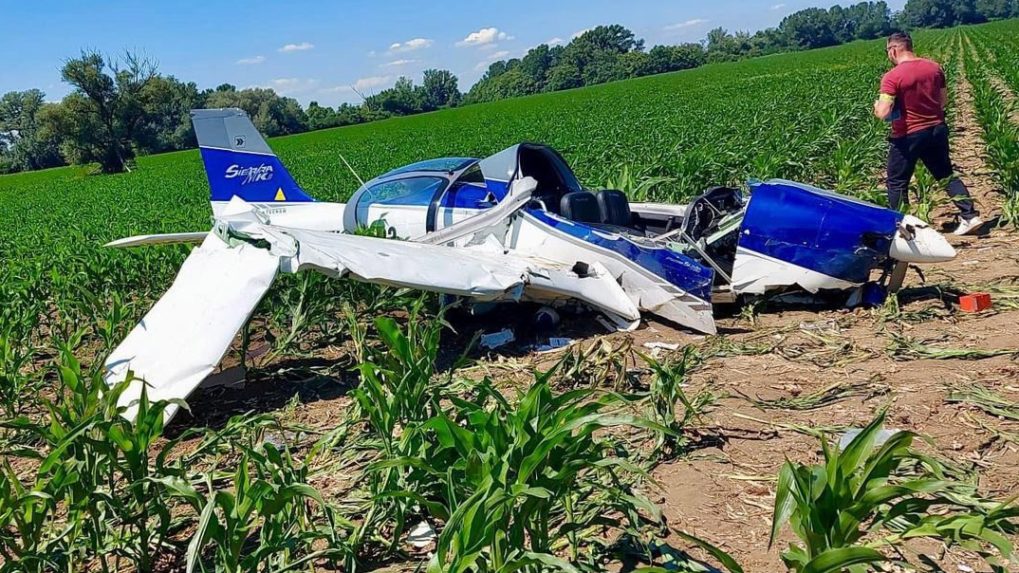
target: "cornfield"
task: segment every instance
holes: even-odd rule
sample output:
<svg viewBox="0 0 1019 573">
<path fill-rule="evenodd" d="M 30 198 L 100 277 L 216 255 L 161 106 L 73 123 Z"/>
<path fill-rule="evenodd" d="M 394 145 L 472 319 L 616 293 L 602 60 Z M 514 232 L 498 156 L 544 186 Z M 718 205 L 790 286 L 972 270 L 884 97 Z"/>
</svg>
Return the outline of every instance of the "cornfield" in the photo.
<svg viewBox="0 0 1019 573">
<path fill-rule="evenodd" d="M 436 300 L 405 291 L 334 281 L 312 274 L 282 277 L 261 302 L 232 361 L 247 365 L 251 375 L 288 385 L 293 377 L 338 387 L 352 379 L 348 412 L 321 428 L 288 421 L 286 409 L 242 414 L 186 430 L 165 427 L 161 404 L 142 399 L 136 420 L 123 419 L 116 399 L 124 387 L 106 388 L 99 371 L 105 357 L 171 282 L 188 249 L 176 246 L 125 251 L 103 250 L 100 244 L 128 235 L 208 228 L 208 186 L 196 150 L 142 158 L 133 173 L 98 177 L 79 167 L 0 177 L 0 451 L 0 571 L 156 570 L 218 571 L 369 570 L 407 562 L 438 571 L 597 571 L 626 558 L 664 570 L 660 540 L 674 533 L 728 571 L 743 571 L 725 551 L 664 519 L 651 474 L 658 465 L 685 456 L 692 442 L 688 434 L 719 396 L 683 388 L 707 358 L 691 347 L 669 360 L 643 356 L 637 369 L 620 357 L 621 351 L 569 353 L 545 371 L 528 371 L 525 382 L 466 376 L 464 362 L 440 351 L 449 329 Z M 878 79 L 887 66 L 880 43 L 860 42 L 840 47 L 709 66 L 689 71 L 276 139 L 270 143 L 311 195 L 341 202 L 358 186 L 340 154 L 360 173 L 373 175 L 413 161 L 440 156 L 485 156 L 521 141 L 542 141 L 561 151 L 587 185 L 620 187 L 637 200 L 682 201 L 707 187 L 775 177 L 800 180 L 881 203 L 886 126 L 869 115 Z M 783 556 L 792 571 L 836 571 L 882 561 L 910 535 L 973 545 L 992 567 L 1008 569 L 1016 508 L 977 497 L 936 460 L 912 450 L 912 434 L 896 434 L 882 447 L 874 442 L 881 416 L 841 454 L 824 438 L 822 465 L 788 463 L 779 475 L 774 534 L 788 522 L 798 539 Z M 919 33 L 916 40 L 945 62 L 953 86 L 962 76 L 971 84 L 988 160 L 1003 194 L 1002 224 L 1019 228 L 1019 135 L 1015 94 L 1019 93 L 1019 22 Z M 719 340 L 713 358 L 776 354 L 791 362 L 839 369 L 872 355 L 837 338 L 806 333 L 806 342 L 780 351 L 765 342 L 741 347 Z M 754 400 L 761 408 L 811 410 L 856 397 L 884 394 L 884 385 L 836 382 L 795 399 Z M 892 335 L 886 353 L 895 360 L 988 357 L 987 351 L 929 346 L 913 337 Z M 935 207 L 932 181 L 919 177 L 913 209 L 924 217 Z M 999 413 L 1016 409 L 975 390 L 952 398 Z M 322 369 L 290 367 L 327 348 L 344 352 Z M 700 563 L 678 564 L 672 570 L 700 570 Z M 823 502 L 833 511 L 819 516 L 815 506 Z M 883 544 L 865 534 L 879 529 Z M 1016 355 L 1006 348 L 989 355 Z"/>
</svg>

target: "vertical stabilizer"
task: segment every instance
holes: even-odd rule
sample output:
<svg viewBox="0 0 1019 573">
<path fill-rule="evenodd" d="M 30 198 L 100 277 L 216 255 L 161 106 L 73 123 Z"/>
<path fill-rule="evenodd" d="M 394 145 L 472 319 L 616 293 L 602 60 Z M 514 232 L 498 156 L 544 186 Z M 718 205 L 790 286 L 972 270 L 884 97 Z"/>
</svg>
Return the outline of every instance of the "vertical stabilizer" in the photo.
<svg viewBox="0 0 1019 573">
<path fill-rule="evenodd" d="M 210 202 L 226 202 L 236 196 L 250 203 L 297 203 L 314 201 L 295 181 L 265 141 L 245 112 L 237 108 L 192 110 L 191 116 L 210 187 Z"/>
</svg>

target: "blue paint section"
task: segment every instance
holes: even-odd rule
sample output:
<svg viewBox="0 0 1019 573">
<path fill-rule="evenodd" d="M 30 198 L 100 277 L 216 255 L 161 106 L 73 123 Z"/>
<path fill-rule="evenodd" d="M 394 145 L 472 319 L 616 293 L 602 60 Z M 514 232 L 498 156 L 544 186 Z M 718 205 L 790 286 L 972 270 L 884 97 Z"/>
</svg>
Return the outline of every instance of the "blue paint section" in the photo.
<svg viewBox="0 0 1019 573">
<path fill-rule="evenodd" d="M 441 200 L 440 207 L 445 208 L 476 209 L 481 210 L 490 208 L 496 204 L 488 200 L 494 196 L 487 187 L 479 183 L 473 183 L 457 182 L 444 194 Z"/>
<path fill-rule="evenodd" d="M 486 179 L 486 184 L 488 191 L 492 193 L 496 200 L 500 201 L 504 199 L 508 193 L 509 189 L 509 183 L 506 181 L 499 181 L 490 179 Z"/>
<path fill-rule="evenodd" d="M 705 301 L 711 300 L 714 271 L 686 256 L 665 248 L 652 248 L 639 245 L 621 236 L 611 237 L 605 233 L 583 224 L 563 219 L 537 209 L 526 211 L 543 223 L 569 235 L 618 254 L 689 294 Z"/>
<path fill-rule="evenodd" d="M 210 201 L 228 201 L 235 195 L 248 202 L 266 203 L 271 202 L 311 202 L 315 200 L 303 191 L 276 156 L 212 148 L 200 148 L 210 187 Z"/>
<path fill-rule="evenodd" d="M 867 283 L 872 270 L 887 260 L 890 246 L 902 215 L 894 211 L 808 186 L 781 181 L 751 184 L 751 196 L 742 225 L 739 246 L 758 253 L 852 283 Z"/>
</svg>

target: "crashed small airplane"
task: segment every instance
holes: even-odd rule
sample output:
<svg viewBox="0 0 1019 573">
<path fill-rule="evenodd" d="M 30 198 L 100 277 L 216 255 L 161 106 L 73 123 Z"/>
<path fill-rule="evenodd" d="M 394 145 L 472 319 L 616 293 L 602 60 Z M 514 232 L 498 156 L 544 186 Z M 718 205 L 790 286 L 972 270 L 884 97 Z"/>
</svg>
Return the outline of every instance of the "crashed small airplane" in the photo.
<svg viewBox="0 0 1019 573">
<path fill-rule="evenodd" d="M 636 327 L 643 311 L 699 332 L 715 333 L 712 302 L 733 302 L 738 296 L 798 289 L 809 293 L 897 289 L 908 264 L 951 260 L 956 252 L 941 234 L 919 219 L 799 183 L 779 180 L 751 183 L 749 199 L 731 188 L 712 188 L 688 204 L 631 203 L 622 191 L 591 191 L 582 186 L 561 155 L 547 145 L 517 144 L 486 159 L 446 158 L 424 161 L 390 171 L 363 184 L 346 204 L 318 202 L 302 190 L 241 109 L 193 110 L 192 118 L 211 191 L 212 231 L 131 237 L 107 244 L 114 247 L 200 242 L 188 257 L 171 287 L 107 359 L 106 381 L 112 385 L 133 373 L 137 380 L 120 399 L 127 405 L 137 399 L 144 379 L 151 399 L 185 398 L 212 372 L 279 272 L 317 271 L 329 276 L 455 295 L 478 302 L 529 301 L 551 304 L 579 303 L 599 312 L 620 330 Z M 383 220 L 393 240 L 357 235 L 353 231 Z M 879 282 L 870 282 L 875 271 L 883 271 Z"/>
</svg>

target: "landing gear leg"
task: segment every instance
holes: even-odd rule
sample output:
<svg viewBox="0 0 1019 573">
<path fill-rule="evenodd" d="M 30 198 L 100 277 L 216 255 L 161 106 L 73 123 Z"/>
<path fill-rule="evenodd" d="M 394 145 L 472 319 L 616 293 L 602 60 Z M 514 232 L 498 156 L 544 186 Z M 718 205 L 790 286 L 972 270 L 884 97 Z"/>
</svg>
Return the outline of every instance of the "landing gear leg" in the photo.
<svg viewBox="0 0 1019 573">
<path fill-rule="evenodd" d="M 896 263 L 892 270 L 888 281 L 887 292 L 891 294 L 898 292 L 902 287 L 908 268 L 908 263 L 904 262 L 896 262 Z"/>
</svg>

